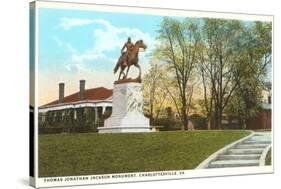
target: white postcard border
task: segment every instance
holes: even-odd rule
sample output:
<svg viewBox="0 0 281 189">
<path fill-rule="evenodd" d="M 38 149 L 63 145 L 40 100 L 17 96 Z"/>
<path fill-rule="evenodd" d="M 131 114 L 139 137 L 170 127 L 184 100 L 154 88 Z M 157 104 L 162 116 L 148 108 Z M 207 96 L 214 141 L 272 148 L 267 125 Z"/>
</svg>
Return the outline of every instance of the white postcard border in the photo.
<svg viewBox="0 0 281 189">
<path fill-rule="evenodd" d="M 39 1 L 35 1 L 35 58 L 35 94 L 34 119 L 35 131 L 34 140 L 35 160 L 34 164 L 35 168 L 35 177 L 30 179 L 34 182 L 36 188 L 43 187 L 65 186 L 101 184 L 132 182 L 155 181 L 164 180 L 184 179 L 193 178 L 212 177 L 227 176 L 274 173 L 274 163 L 272 162 L 272 166 L 249 167 L 229 168 L 207 169 L 179 170 L 146 172 L 111 174 L 97 175 L 87 175 L 56 177 L 39 177 L 38 156 L 38 110 L 38 64 L 39 66 L 38 57 L 38 8 L 45 8 L 69 9 L 88 10 L 92 10 L 106 12 L 113 12 L 156 15 L 163 16 L 182 16 L 207 18 L 216 18 L 231 19 L 253 21 L 267 21 L 272 22 L 272 26 L 274 26 L 274 15 L 257 15 L 241 13 L 228 13 L 192 10 L 167 9 L 161 8 L 140 7 L 107 5 L 83 3 L 63 2 Z M 143 174 L 163 174 L 166 176 L 141 176 L 122 178 L 112 178 L 115 176 L 129 175 L 134 174 L 140 175 Z M 93 178 L 94 177 L 110 177 L 106 179 L 78 180 L 83 177 Z M 272 124 L 272 149 L 274 145 L 274 118 Z M 274 34 L 272 37 L 272 59 L 274 63 L 274 55 L 273 51 L 274 45 Z M 272 65 L 272 77 L 273 79 L 274 70 Z M 57 179 L 59 181 L 47 181 L 47 180 Z M 272 27 L 272 34 L 274 33 L 274 27 Z M 274 102 L 274 94 L 272 99 Z M 272 155 L 274 154 L 273 149 L 272 151 Z M 175 175 L 172 173 L 178 173 Z M 274 160 L 273 155 L 272 160 Z"/>
</svg>

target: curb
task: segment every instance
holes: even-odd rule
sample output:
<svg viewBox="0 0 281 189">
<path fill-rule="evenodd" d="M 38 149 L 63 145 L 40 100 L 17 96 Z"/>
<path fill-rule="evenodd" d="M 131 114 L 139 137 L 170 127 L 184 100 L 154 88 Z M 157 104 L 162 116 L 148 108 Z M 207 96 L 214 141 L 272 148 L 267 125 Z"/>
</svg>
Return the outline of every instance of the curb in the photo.
<svg viewBox="0 0 281 189">
<path fill-rule="evenodd" d="M 218 155 L 225 152 L 229 149 L 233 147 L 247 139 L 253 136 L 254 134 L 255 136 L 255 132 L 250 130 L 248 130 L 252 133 L 247 136 L 231 143 L 224 147 L 220 149 L 211 155 L 197 166 L 195 169 L 203 169 L 208 167 L 210 162 L 214 160 L 218 157 Z"/>
</svg>

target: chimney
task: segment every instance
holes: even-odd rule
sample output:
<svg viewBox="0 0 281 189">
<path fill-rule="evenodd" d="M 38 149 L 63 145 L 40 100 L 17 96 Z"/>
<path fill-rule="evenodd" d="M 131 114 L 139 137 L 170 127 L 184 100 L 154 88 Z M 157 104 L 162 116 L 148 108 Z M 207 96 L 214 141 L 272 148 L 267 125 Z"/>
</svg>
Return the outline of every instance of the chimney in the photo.
<svg viewBox="0 0 281 189">
<path fill-rule="evenodd" d="M 85 80 L 80 80 L 80 89 L 79 96 L 79 100 L 84 100 L 85 98 Z"/>
<path fill-rule="evenodd" d="M 59 83 L 59 98 L 58 103 L 63 103 L 64 101 L 64 85 L 66 84 L 62 83 Z"/>
<path fill-rule="evenodd" d="M 268 95 L 268 104 L 271 104 L 271 95 Z"/>
</svg>

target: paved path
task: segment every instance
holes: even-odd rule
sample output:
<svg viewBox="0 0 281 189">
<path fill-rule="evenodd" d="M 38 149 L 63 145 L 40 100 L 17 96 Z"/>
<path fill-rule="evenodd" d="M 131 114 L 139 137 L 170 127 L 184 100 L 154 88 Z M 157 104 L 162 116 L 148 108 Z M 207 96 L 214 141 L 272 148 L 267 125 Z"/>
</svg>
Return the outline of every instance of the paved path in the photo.
<svg viewBox="0 0 281 189">
<path fill-rule="evenodd" d="M 209 166 L 206 168 L 214 168 L 235 167 L 255 166 L 259 166 L 259 161 L 262 153 L 264 149 L 268 147 L 271 143 L 271 132 L 256 132 L 253 136 L 239 143 L 232 148 L 228 149 L 225 153 L 219 154 L 217 158 L 209 163 Z"/>
</svg>

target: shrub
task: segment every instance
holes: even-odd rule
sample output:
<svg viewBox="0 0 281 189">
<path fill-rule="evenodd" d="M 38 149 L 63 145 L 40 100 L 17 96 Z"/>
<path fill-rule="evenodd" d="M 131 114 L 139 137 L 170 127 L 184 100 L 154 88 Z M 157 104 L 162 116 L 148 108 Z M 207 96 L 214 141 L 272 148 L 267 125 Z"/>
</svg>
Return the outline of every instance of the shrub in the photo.
<svg viewBox="0 0 281 189">
<path fill-rule="evenodd" d="M 156 120 L 151 120 L 150 124 L 153 126 L 162 126 L 162 127 L 158 129 L 161 131 L 167 131 L 180 130 L 181 128 L 181 123 L 173 120 L 169 120 L 168 118 L 160 118 Z"/>
<path fill-rule="evenodd" d="M 193 114 L 189 116 L 189 120 L 193 123 L 194 129 L 205 130 L 207 129 L 207 118 L 201 115 L 197 114 Z"/>
<path fill-rule="evenodd" d="M 39 127 L 39 134 L 53 134 L 62 133 L 63 131 L 63 127 Z"/>
</svg>

